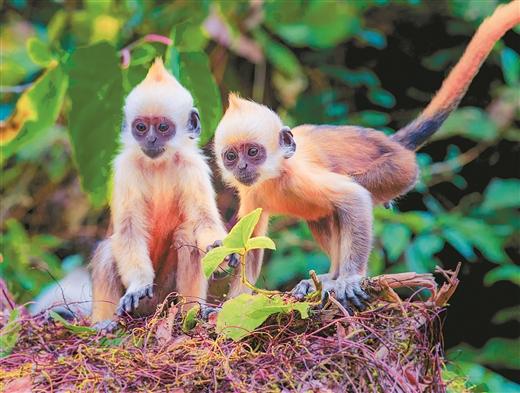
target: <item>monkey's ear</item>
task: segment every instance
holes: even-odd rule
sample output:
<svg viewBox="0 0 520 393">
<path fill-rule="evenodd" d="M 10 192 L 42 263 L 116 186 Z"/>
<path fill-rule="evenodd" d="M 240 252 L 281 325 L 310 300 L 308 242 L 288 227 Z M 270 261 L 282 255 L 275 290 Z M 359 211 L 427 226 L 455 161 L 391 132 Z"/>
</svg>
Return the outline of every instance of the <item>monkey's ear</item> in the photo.
<svg viewBox="0 0 520 393">
<path fill-rule="evenodd" d="M 279 143 L 281 148 L 283 152 L 283 156 L 287 159 L 293 156 L 296 150 L 296 144 L 294 140 L 293 135 L 290 128 L 285 126 L 280 130 L 279 139 Z"/>
<path fill-rule="evenodd" d="M 187 127 L 190 139 L 195 139 L 199 137 L 201 133 L 201 126 L 200 117 L 198 112 L 196 108 L 192 108 L 189 118 Z"/>
</svg>

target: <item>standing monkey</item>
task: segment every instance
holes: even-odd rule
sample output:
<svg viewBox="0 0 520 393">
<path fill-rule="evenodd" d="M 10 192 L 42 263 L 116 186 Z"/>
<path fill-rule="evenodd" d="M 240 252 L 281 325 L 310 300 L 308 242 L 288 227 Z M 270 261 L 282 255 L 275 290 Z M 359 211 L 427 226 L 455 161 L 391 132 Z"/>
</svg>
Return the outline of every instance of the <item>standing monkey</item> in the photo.
<svg viewBox="0 0 520 393">
<path fill-rule="evenodd" d="M 176 291 L 190 302 L 205 300 L 208 282 L 203 275 L 201 262 L 202 252 L 217 239 L 222 239 L 226 233 L 217 209 L 208 166 L 196 143 L 200 132 L 200 121 L 191 95 L 164 67 L 161 59 L 156 59 L 144 80 L 131 91 L 125 102 L 121 150 L 114 162 L 114 186 L 111 204 L 112 234 L 98 246 L 92 260 L 93 306 L 92 321 L 101 328 L 110 326 L 115 312 L 119 315 L 136 310 L 140 314 L 149 314 L 171 291 Z M 140 301 L 147 296 L 150 300 Z"/>
<path fill-rule="evenodd" d="M 330 273 L 320 276 L 325 294 L 332 290 L 343 305 L 352 304 L 359 308 L 367 297 L 360 287 L 360 280 L 365 276 L 372 240 L 372 205 L 386 203 L 410 190 L 418 178 L 418 169 L 414 152 L 436 131 L 459 103 L 470 83 L 494 45 L 505 32 L 520 22 L 520 1 L 516 0 L 498 8 L 478 29 L 462 57 L 446 79 L 431 102 L 418 118 L 390 137 L 378 131 L 355 126 L 303 125 L 290 130 L 273 111 L 262 105 L 230 95 L 228 108 L 216 131 L 215 150 L 224 181 L 237 189 L 240 197 L 239 218 L 258 207 L 263 208 L 262 216 L 253 236 L 260 236 L 267 232 L 269 214 L 287 214 L 306 220 L 314 237 L 331 259 Z M 256 251 L 248 264 L 248 279 L 255 283 L 260 271 L 263 257 L 261 249 Z M 315 289 L 311 280 L 302 280 L 292 292 L 300 298 Z M 247 290 L 236 277 L 230 289 L 230 297 Z"/>
</svg>

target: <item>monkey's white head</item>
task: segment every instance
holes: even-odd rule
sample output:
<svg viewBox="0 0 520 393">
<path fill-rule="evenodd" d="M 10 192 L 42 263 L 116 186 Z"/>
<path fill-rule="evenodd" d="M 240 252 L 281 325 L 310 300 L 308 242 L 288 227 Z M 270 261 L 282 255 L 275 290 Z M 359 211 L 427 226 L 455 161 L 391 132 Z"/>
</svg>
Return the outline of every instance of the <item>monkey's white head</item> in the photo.
<svg viewBox="0 0 520 393">
<path fill-rule="evenodd" d="M 149 70 L 144 80 L 134 88 L 126 98 L 124 109 L 124 120 L 122 136 L 123 145 L 139 154 L 143 154 L 152 159 L 167 158 L 177 149 L 192 146 L 196 148 L 197 139 L 200 134 L 200 119 L 197 111 L 193 106 L 193 99 L 191 95 L 165 68 L 161 59 L 157 58 Z"/>
<path fill-rule="evenodd" d="M 283 162 L 294 154 L 296 146 L 290 129 L 284 126 L 278 115 L 267 107 L 249 100 L 245 100 L 234 94 L 229 95 L 229 106 L 216 129 L 215 138 L 215 153 L 224 181 L 237 188 L 248 187 L 279 176 Z"/>
</svg>

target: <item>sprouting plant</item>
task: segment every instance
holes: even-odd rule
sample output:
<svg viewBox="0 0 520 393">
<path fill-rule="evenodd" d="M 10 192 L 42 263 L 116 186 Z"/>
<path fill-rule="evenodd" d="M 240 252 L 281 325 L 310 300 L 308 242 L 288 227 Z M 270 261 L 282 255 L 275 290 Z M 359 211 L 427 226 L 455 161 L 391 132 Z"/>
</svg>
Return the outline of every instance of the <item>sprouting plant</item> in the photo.
<svg viewBox="0 0 520 393">
<path fill-rule="evenodd" d="M 223 240 L 223 245 L 209 251 L 202 260 L 203 264 L 204 274 L 209 278 L 227 256 L 237 253 L 240 257 L 240 273 L 242 283 L 257 294 L 242 294 L 225 302 L 217 318 L 217 331 L 229 338 L 237 341 L 246 336 L 253 330 L 262 324 L 270 315 L 278 313 L 287 313 L 298 309 L 302 318 L 307 318 L 311 303 L 305 302 L 294 302 L 284 298 L 281 292 L 266 290 L 258 288 L 247 279 L 246 270 L 247 253 L 252 250 L 261 248 L 276 249 L 275 244 L 270 238 L 263 236 L 250 238 L 263 210 L 258 208 L 241 219 Z"/>
</svg>

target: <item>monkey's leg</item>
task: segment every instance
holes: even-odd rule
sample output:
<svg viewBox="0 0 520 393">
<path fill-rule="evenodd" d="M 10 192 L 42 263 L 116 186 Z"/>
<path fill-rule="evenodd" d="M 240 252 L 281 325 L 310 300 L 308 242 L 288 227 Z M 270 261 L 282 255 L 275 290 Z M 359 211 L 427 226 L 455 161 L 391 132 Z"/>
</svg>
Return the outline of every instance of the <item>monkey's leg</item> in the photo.
<svg viewBox="0 0 520 393">
<path fill-rule="evenodd" d="M 336 214 L 313 221 L 307 221 L 308 226 L 315 239 L 323 250 L 329 257 L 331 261 L 331 266 L 333 266 L 332 261 L 338 260 L 338 249 L 337 245 L 339 240 L 338 238 L 339 230 L 338 219 Z M 299 282 L 297 286 L 292 291 L 294 296 L 299 299 L 303 299 L 305 295 L 315 290 L 314 283 L 312 279 L 306 279 Z M 334 273 L 330 272 L 329 273 L 317 275 L 320 282 L 329 281 L 334 275 Z"/>
<path fill-rule="evenodd" d="M 360 282 L 365 275 L 372 241 L 372 202 L 369 193 L 361 186 L 349 182 L 344 185 L 343 198 L 334 201 L 336 208 L 334 214 L 326 220 L 309 225 L 319 243 L 327 250 L 331 259 L 331 266 L 329 274 L 320 277 L 323 285 L 323 296 L 329 292 L 334 292 L 338 300 L 347 308 L 350 302 L 359 308 L 363 308 L 362 301 L 368 298 L 360 286 Z M 294 290 L 296 297 L 302 297 L 314 289 L 314 285 L 308 280 L 303 280 Z"/>
<path fill-rule="evenodd" d="M 92 323 L 101 330 L 111 330 L 115 325 L 114 317 L 116 308 L 123 291 L 122 284 L 118 275 L 111 247 L 110 240 L 105 240 L 100 243 L 95 252 L 90 265 L 92 278 L 93 294 L 92 314 L 91 319 Z"/>
<path fill-rule="evenodd" d="M 263 261 L 264 249 L 257 249 L 248 252 L 246 260 L 246 276 L 249 282 L 253 284 L 256 282 L 260 274 Z M 237 268 L 232 278 L 228 295 L 229 299 L 235 297 L 243 293 L 250 293 L 251 291 L 248 287 L 242 284 L 241 277 L 241 272 Z M 253 232 L 252 237 L 261 236 L 265 236 L 268 229 L 269 215 L 270 214 L 264 211 L 261 215 L 258 223 Z M 239 216 L 242 217 L 250 211 L 245 211 L 244 213 L 240 212 Z M 241 212 L 243 209 L 241 205 Z"/>
</svg>

